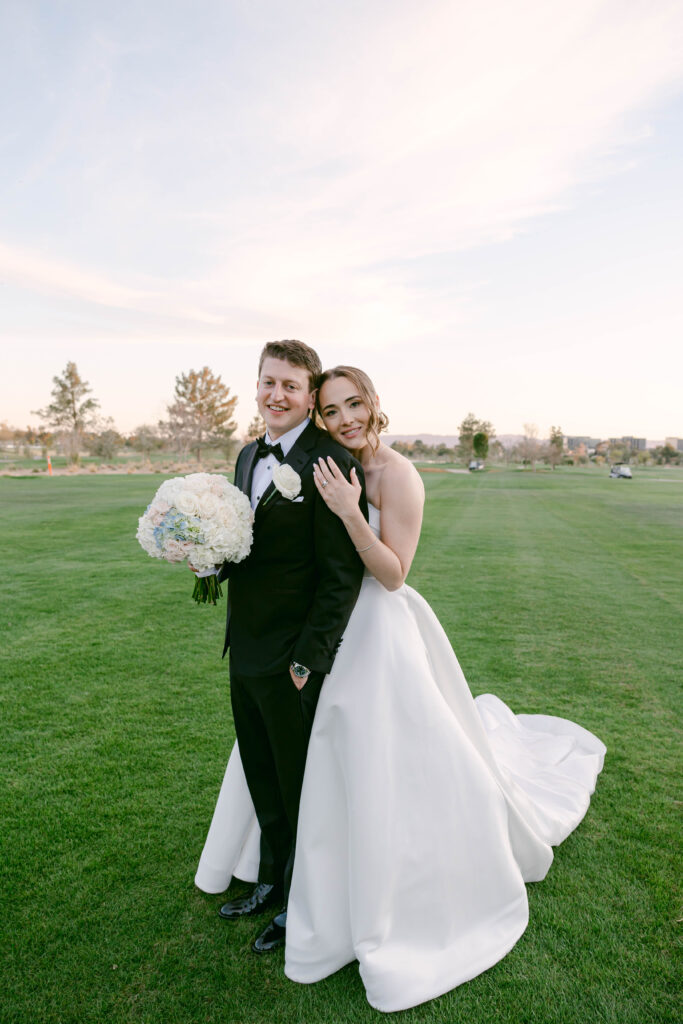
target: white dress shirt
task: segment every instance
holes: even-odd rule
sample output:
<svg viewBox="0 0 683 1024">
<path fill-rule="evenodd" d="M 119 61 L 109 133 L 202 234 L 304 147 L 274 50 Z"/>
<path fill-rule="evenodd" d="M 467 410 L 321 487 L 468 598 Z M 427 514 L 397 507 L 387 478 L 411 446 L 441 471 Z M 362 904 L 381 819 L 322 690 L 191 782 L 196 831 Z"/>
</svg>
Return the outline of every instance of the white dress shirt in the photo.
<svg viewBox="0 0 683 1024">
<path fill-rule="evenodd" d="M 252 509 L 255 509 L 272 480 L 273 470 L 278 463 L 276 456 L 270 455 L 259 460 L 254 468 L 250 498 Z M 279 443 L 284 456 L 286 457 L 296 441 L 310 423 L 310 419 L 306 417 L 302 422 L 281 436 L 275 441 L 271 439 L 269 433 L 265 434 L 265 443 L 269 445 Z"/>
</svg>

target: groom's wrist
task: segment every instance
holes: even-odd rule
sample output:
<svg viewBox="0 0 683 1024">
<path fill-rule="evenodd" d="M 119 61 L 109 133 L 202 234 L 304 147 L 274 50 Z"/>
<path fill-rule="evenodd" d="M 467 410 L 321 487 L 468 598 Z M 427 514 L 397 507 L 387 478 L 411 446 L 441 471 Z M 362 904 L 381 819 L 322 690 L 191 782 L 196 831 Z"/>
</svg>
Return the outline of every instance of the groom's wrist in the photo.
<svg viewBox="0 0 683 1024">
<path fill-rule="evenodd" d="M 290 669 L 293 674 L 299 679 L 303 679 L 307 678 L 311 671 L 310 669 L 303 665 L 293 660 L 290 664 Z"/>
</svg>

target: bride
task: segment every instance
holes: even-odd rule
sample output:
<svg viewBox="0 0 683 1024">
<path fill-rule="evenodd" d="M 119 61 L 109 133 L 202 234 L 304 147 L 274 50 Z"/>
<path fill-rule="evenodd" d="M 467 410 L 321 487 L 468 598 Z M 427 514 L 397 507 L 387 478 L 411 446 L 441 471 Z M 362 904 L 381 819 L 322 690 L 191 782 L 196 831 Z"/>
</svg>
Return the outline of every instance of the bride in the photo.
<svg viewBox="0 0 683 1024">
<path fill-rule="evenodd" d="M 606 752 L 598 738 L 572 722 L 545 715 L 516 715 L 492 694 L 473 699 L 448 639 L 426 601 L 404 583 L 419 541 L 424 495 L 421 479 L 411 463 L 378 439 L 387 422 L 368 376 L 354 367 L 341 366 L 322 374 L 316 414 L 335 440 L 352 451 L 364 468 L 370 522 L 359 510 L 360 483 L 346 480 L 331 459 L 315 468 L 316 487 L 332 511 L 341 518 L 366 568 L 362 588 L 332 669 L 322 688 L 310 741 L 301 800 L 293 878 L 287 911 L 285 973 L 293 981 L 311 983 L 357 959 L 370 1004 L 381 1011 L 402 1010 L 440 995 L 492 966 L 512 948 L 529 923 L 525 883 L 544 878 L 552 861 L 552 850 L 582 821 Z M 232 753 L 195 881 L 206 892 L 223 892 L 232 876 L 255 881 L 258 869 L 258 829 L 236 747 Z"/>
</svg>

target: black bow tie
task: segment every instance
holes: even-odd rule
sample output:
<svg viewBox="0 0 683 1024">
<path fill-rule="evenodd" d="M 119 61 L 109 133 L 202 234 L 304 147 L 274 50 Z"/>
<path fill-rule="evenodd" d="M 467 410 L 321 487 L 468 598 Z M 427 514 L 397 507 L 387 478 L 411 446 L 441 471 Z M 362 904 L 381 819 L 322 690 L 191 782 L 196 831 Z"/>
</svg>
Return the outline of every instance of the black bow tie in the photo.
<svg viewBox="0 0 683 1024">
<path fill-rule="evenodd" d="M 257 449 L 255 459 L 257 461 L 270 455 L 274 455 L 280 464 L 284 459 L 284 454 L 279 443 L 269 445 L 264 438 L 258 438 L 256 442 L 257 444 Z"/>
</svg>

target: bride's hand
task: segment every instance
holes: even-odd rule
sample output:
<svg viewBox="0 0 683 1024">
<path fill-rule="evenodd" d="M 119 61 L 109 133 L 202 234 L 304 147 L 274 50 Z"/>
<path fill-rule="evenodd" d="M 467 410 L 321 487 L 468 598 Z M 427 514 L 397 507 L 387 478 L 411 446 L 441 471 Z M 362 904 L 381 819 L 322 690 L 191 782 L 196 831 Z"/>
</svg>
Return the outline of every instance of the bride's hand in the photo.
<svg viewBox="0 0 683 1024">
<path fill-rule="evenodd" d="M 332 458 L 328 456 L 327 460 L 320 458 L 313 468 L 314 481 L 319 493 L 331 511 L 343 519 L 352 514 L 358 509 L 362 489 L 354 467 L 350 471 L 350 481 L 346 479 Z"/>
</svg>

